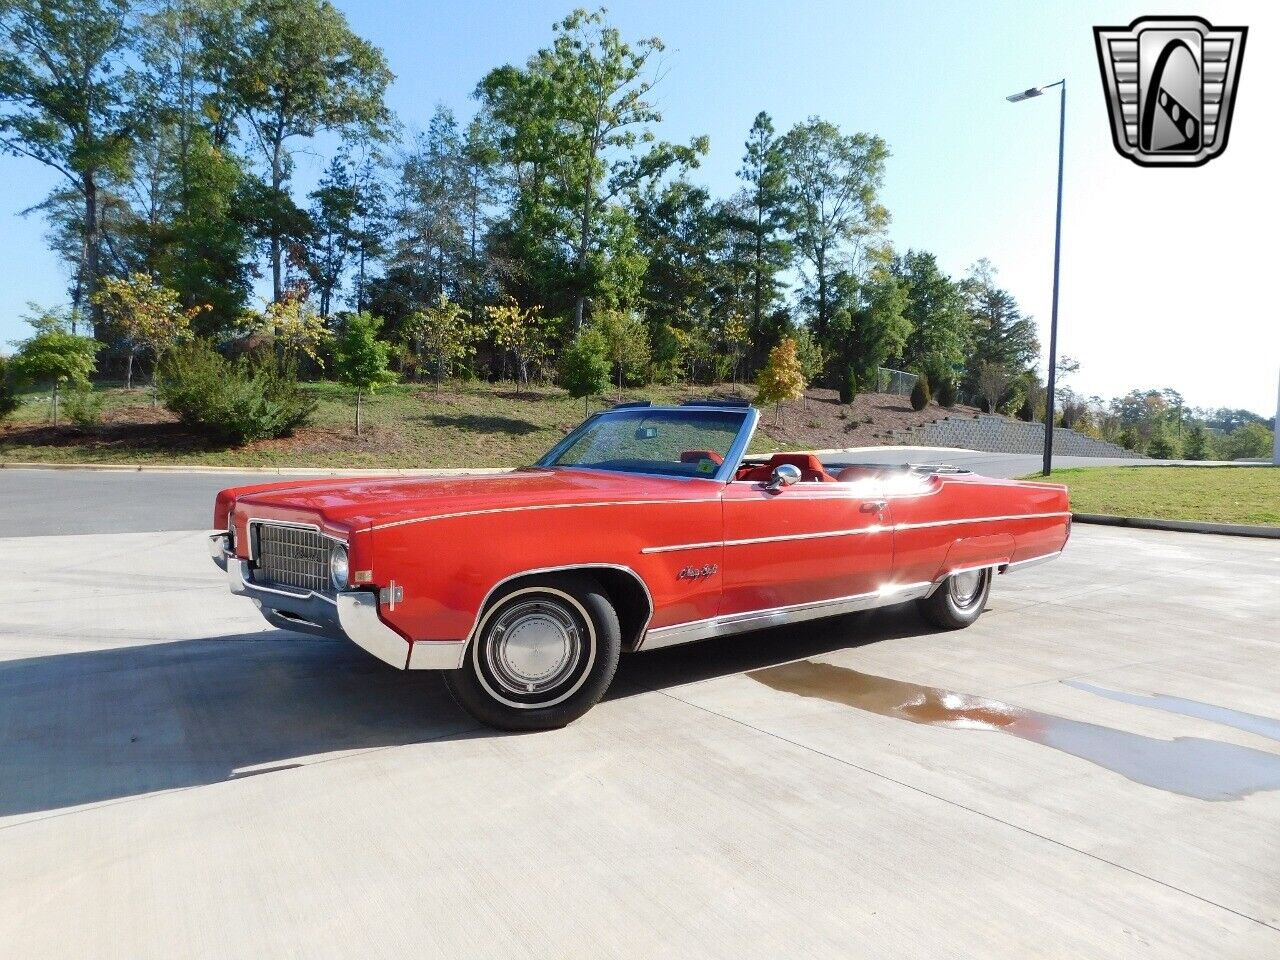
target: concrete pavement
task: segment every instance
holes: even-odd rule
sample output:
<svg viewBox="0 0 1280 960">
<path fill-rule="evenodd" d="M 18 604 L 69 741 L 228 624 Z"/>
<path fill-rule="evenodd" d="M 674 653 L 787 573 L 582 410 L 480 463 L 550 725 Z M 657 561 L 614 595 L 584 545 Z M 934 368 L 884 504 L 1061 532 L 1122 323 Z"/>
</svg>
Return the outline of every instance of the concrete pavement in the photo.
<svg viewBox="0 0 1280 960">
<path fill-rule="evenodd" d="M 909 607 L 625 657 L 612 696 L 579 723 L 554 733 L 509 737 L 478 728 L 450 702 L 436 676 L 396 673 L 348 644 L 269 630 L 249 605 L 227 594 L 196 530 L 0 538 L 0 779 L 0 953 L 17 958 L 332 957 L 1171 957 L 1262 958 L 1280 955 L 1280 591 L 1280 546 L 1264 541 L 1078 526 L 1063 560 L 997 580 L 988 612 L 969 631 L 935 633 Z M 797 669 L 823 672 L 822 687 L 794 683 Z M 119 530 L 136 521 L 106 513 Z"/>
</svg>

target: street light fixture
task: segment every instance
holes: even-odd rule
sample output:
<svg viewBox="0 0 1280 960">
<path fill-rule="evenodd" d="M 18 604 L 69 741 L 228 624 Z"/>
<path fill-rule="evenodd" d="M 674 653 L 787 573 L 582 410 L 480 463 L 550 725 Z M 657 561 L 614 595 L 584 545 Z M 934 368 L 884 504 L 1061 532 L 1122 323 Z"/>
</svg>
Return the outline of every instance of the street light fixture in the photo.
<svg viewBox="0 0 1280 960">
<path fill-rule="evenodd" d="M 1009 102 L 1015 103 L 1041 96 L 1047 90 L 1055 86 L 1060 87 L 1060 119 L 1057 192 L 1050 344 L 1048 363 L 1046 408 L 1042 474 L 1047 476 L 1051 473 L 1056 382 L 1056 361 L 1060 262 L 1063 174 L 1065 130 L 1065 105 L 1066 83 L 1065 78 L 1057 82 L 1025 90 L 1005 97 Z"/>
</svg>

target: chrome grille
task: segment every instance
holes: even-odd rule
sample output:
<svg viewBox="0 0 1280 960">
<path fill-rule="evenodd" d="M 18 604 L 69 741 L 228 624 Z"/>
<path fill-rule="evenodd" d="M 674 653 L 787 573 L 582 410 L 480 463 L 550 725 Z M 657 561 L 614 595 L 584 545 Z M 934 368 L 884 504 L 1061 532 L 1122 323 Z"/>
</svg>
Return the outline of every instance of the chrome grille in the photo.
<svg viewBox="0 0 1280 960">
<path fill-rule="evenodd" d="M 332 591 L 329 573 L 329 560 L 333 541 L 314 530 L 267 523 L 255 524 L 256 562 L 255 581 L 323 593 Z"/>
</svg>

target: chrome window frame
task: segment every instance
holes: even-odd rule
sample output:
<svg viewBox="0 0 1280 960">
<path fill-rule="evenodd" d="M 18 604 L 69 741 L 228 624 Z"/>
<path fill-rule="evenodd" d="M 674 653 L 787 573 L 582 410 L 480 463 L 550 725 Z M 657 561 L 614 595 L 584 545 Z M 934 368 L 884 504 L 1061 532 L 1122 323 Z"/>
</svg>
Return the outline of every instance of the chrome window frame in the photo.
<svg viewBox="0 0 1280 960">
<path fill-rule="evenodd" d="M 569 433 L 533 465 L 537 467 L 560 469 L 578 469 L 606 473 L 619 473 L 631 476 L 655 477 L 659 479 L 712 481 L 723 484 L 731 481 L 747 449 L 759 423 L 760 411 L 753 407 L 731 407 L 689 404 L 680 406 L 624 407 L 598 411 Z M 707 476 L 686 476 L 682 475 L 554 463 L 586 430 L 598 420 L 612 416 L 634 414 L 638 411 L 685 414 L 726 413 L 741 413 L 743 418 L 737 434 L 727 451 L 723 461 L 714 474 Z"/>
</svg>

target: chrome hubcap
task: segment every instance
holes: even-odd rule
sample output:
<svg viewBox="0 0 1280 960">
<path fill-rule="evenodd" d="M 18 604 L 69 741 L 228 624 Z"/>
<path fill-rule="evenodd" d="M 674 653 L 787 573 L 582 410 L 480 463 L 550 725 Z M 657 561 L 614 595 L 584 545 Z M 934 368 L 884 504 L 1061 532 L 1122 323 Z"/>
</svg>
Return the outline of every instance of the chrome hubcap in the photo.
<svg viewBox="0 0 1280 960">
<path fill-rule="evenodd" d="M 976 570 L 953 575 L 950 581 L 950 590 L 952 598 L 956 605 L 963 608 L 972 605 L 980 591 L 983 581 L 984 571 Z"/>
<path fill-rule="evenodd" d="M 493 676 L 505 690 L 519 694 L 535 694 L 555 688 L 573 669 L 579 658 L 582 645 L 581 632 L 569 611 L 540 599 L 517 604 L 502 612 L 492 627 L 487 654 L 488 665 Z"/>
</svg>

